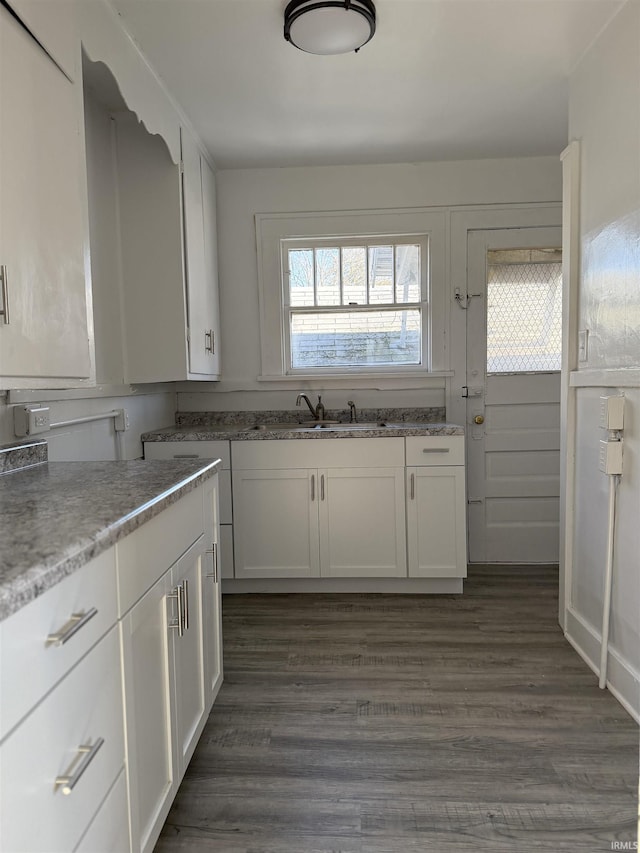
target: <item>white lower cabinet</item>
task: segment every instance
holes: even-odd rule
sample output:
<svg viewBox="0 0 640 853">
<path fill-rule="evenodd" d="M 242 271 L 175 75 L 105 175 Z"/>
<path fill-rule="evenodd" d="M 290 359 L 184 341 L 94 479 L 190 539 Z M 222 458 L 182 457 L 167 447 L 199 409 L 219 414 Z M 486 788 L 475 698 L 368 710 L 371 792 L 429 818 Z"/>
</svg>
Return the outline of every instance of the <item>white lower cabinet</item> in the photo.
<svg viewBox="0 0 640 853">
<path fill-rule="evenodd" d="M 233 485 L 235 578 L 381 577 L 406 576 L 404 472 L 404 443 L 401 438 L 316 442 L 289 441 L 233 443 Z M 310 467 L 304 462 L 315 462 L 318 467 Z"/>
<path fill-rule="evenodd" d="M 222 681 L 221 601 L 218 568 L 219 524 L 217 473 L 54 587 L 0 623 L 0 660 L 2 664 L 2 692 L 0 699 L 0 853 L 138 853 L 152 850 L 199 738 Z"/>
<path fill-rule="evenodd" d="M 87 654 L 6 739 L 0 748 L 0 807 L 2 818 L 0 833 L 0 848 L 7 853 L 33 852 L 46 853 L 67 853 L 75 848 L 124 766 L 125 754 L 122 711 L 121 662 L 117 627 L 113 629 Z M 116 818 L 127 825 L 127 814 L 120 809 Z M 98 849 L 105 852 L 118 850 L 102 844 Z M 129 850 L 128 839 L 123 850 Z"/>
<path fill-rule="evenodd" d="M 412 437 L 407 439 L 407 516 L 408 572 L 410 578 L 455 578 L 466 577 L 467 572 L 466 511 L 464 448 L 463 437 L 436 437 L 430 441 Z"/>
<path fill-rule="evenodd" d="M 131 831 L 132 851 L 152 851 L 178 787 L 194 751 L 222 678 L 220 595 L 219 583 L 213 576 L 216 562 L 217 530 L 217 478 L 212 478 L 199 493 L 202 533 L 133 606 L 121 620 Z M 161 535 L 179 543 L 180 531 L 172 527 L 170 518 L 181 519 L 179 503 L 166 512 Z M 134 542 L 127 550 L 127 555 L 144 555 L 144 546 Z M 154 547 L 157 551 L 158 540 L 154 536 Z M 132 535 L 145 534 L 144 528 Z"/>
</svg>

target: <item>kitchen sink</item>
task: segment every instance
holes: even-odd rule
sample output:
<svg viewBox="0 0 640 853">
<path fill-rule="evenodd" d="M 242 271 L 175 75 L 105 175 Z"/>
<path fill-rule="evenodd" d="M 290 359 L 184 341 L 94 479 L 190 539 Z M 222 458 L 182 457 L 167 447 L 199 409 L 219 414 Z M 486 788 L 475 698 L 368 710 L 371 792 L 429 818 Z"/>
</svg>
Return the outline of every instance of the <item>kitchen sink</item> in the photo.
<svg viewBox="0 0 640 853">
<path fill-rule="evenodd" d="M 274 422 L 258 423 L 248 428 L 248 431 L 301 431 L 320 430 L 341 431 L 364 430 L 378 429 L 386 426 L 385 422 L 361 423 L 341 423 L 334 421 L 322 420 L 324 421 L 290 422 L 292 423 Z"/>
</svg>

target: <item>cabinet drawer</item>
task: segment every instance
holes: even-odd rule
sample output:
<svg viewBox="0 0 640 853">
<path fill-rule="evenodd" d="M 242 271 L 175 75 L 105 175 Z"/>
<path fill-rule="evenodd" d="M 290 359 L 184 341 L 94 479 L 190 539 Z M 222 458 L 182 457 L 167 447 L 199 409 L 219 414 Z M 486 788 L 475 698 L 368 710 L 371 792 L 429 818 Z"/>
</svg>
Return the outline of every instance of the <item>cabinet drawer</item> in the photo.
<svg viewBox="0 0 640 853">
<path fill-rule="evenodd" d="M 130 608 L 193 543 L 204 531 L 203 490 L 199 487 L 186 495 L 117 544 L 117 562 L 119 613 L 121 617 Z"/>
<path fill-rule="evenodd" d="M 206 459 L 221 459 L 223 469 L 230 469 L 230 445 L 228 441 L 219 440 L 215 441 L 199 441 L 174 441 L 144 442 L 144 449 L 145 459 L 199 458 Z"/>
<path fill-rule="evenodd" d="M 74 853 L 122 853 L 129 853 L 130 848 L 126 780 L 125 772 L 123 770 L 79 844 L 75 849 Z"/>
<path fill-rule="evenodd" d="M 22 851 L 42 851 L 48 853 L 67 853 L 75 847 L 124 765 L 123 712 L 118 628 L 114 629 L 77 665 L 46 699 L 35 709 L 0 747 L 0 805 L 2 820 L 0 846 L 2 850 L 18 853 Z M 77 782 L 66 796 L 63 787 L 56 788 L 54 782 L 60 777 L 70 777 L 75 774 Z M 97 751 L 84 753 L 86 763 L 84 772 L 80 773 L 82 766 L 76 759 L 84 757 L 78 747 L 98 744 L 100 738 L 105 739 Z"/>
<path fill-rule="evenodd" d="M 420 437 L 415 436 L 406 438 L 406 466 L 427 466 L 460 465 L 465 465 L 464 450 L 464 436 L 428 436 Z"/>
<path fill-rule="evenodd" d="M 3 687 L 0 697 L 0 739 L 4 737 L 19 721 L 115 623 L 117 616 L 115 549 L 111 548 L 0 624 L 0 656 Z M 46 641 L 53 635 L 63 633 L 66 628 L 68 640 L 59 644 Z M 70 621 L 75 614 L 88 616 L 95 609 L 96 613 L 85 621 L 81 619 Z M 29 678 L 25 678 L 25 667 L 28 667 Z"/>
</svg>

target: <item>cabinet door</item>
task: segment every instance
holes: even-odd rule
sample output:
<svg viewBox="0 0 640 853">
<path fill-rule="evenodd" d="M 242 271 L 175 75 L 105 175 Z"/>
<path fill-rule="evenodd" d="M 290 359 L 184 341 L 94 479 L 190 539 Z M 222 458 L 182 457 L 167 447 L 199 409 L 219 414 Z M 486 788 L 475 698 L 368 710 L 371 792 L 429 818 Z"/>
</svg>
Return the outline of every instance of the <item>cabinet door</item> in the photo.
<svg viewBox="0 0 640 853">
<path fill-rule="evenodd" d="M 219 377 L 221 372 L 221 355 L 219 294 L 218 271 L 217 230 L 216 197 L 215 176 L 206 160 L 201 157 L 202 187 L 204 238 L 207 310 L 206 314 L 211 333 L 211 351 L 209 355 L 209 360 L 208 372 L 215 377 Z"/>
<path fill-rule="evenodd" d="M 222 682 L 222 641 L 220 551 L 218 496 L 218 474 L 204 484 L 205 536 L 206 546 L 204 568 L 202 576 L 202 593 L 205 685 L 205 704 L 207 712 L 211 708 Z"/>
<path fill-rule="evenodd" d="M 208 374 L 209 362 L 207 321 L 207 301 L 206 296 L 207 286 L 205 266 L 201 163 L 199 149 L 183 127 L 181 131 L 182 174 L 187 302 L 187 319 L 189 330 L 189 372 L 199 374 Z"/>
<path fill-rule="evenodd" d="M 131 830 L 133 850 L 151 851 L 167 815 L 177 787 L 178 773 L 172 745 L 175 711 L 170 662 L 173 629 L 168 625 L 176 620 L 176 601 L 167 597 L 171 592 L 171 572 L 169 569 L 121 621 L 123 655 L 128 763 L 129 771 Z"/>
<path fill-rule="evenodd" d="M 466 577 L 465 491 L 464 468 L 460 466 L 444 466 L 440 467 L 407 467 L 407 521 L 409 577 Z"/>
<path fill-rule="evenodd" d="M 195 748 L 201 729 L 200 725 L 205 713 L 205 689 L 202 592 L 205 540 L 204 534 L 178 561 L 172 572 L 172 588 L 181 587 L 184 627 L 182 635 L 176 630 L 173 634 L 173 655 L 175 686 L 176 718 L 175 741 L 178 753 L 178 763 L 180 778 L 184 772 Z"/>
<path fill-rule="evenodd" d="M 6 304 L 0 319 L 0 362 L 3 378 L 2 387 L 52 387 L 55 380 L 64 379 L 67 386 L 80 385 L 92 375 L 89 337 L 84 252 L 86 213 L 82 192 L 79 98 L 75 87 L 5 8 L 0 7 L 0 124 L 3 130 L 0 148 L 0 263 L 5 271 Z"/>
<path fill-rule="evenodd" d="M 292 470 L 247 470 L 234 472 L 233 483 L 235 578 L 319 577 L 318 476 L 315 470 L 296 469 Z"/>
<path fill-rule="evenodd" d="M 406 554 L 404 476 L 404 467 L 384 468 L 338 468 L 319 472 L 321 570 L 322 577 L 406 577 Z"/>
</svg>

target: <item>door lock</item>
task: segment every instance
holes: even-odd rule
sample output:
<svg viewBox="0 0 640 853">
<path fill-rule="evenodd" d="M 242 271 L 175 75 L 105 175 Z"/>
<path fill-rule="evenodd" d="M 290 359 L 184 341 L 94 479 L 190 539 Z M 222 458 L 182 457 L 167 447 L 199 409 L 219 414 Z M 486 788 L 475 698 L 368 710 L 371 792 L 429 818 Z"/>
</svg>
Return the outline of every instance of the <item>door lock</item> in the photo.
<svg viewBox="0 0 640 853">
<path fill-rule="evenodd" d="M 484 423 L 484 416 L 479 414 L 475 416 L 473 420 L 475 424 L 480 425 Z"/>
</svg>

